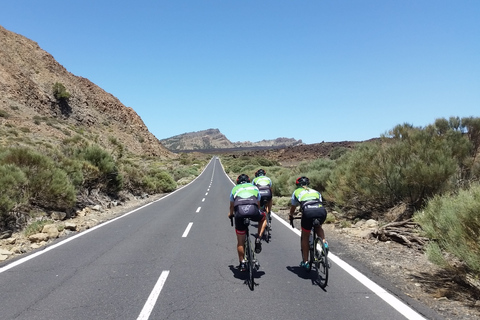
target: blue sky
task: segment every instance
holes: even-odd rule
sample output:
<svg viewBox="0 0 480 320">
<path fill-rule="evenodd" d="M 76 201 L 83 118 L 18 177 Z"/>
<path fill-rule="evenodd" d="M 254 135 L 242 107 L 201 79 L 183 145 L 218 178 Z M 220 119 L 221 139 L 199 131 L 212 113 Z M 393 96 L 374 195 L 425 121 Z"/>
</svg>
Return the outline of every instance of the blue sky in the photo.
<svg viewBox="0 0 480 320">
<path fill-rule="evenodd" d="M 417 126 L 429 125 L 437 118 L 480 116 L 480 1 L 408 0 L 185 0 L 117 1 L 103 0 L 17 0 L 3 1 L 0 11 L 0 26 L 35 41 L 69 71 L 75 75 L 87 78 L 136 111 L 153 134 L 160 139 L 188 132 L 217 128 L 231 141 L 257 141 L 282 137 L 301 139 L 306 143 L 328 142 L 350 140 L 361 141 L 380 136 L 398 124 L 408 123 Z"/>
</svg>

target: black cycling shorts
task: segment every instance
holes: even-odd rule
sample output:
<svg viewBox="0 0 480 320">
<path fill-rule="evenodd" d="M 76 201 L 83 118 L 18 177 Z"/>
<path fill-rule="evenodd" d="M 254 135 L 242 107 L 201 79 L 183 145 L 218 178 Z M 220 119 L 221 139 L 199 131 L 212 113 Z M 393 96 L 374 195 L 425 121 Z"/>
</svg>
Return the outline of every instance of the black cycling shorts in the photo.
<svg viewBox="0 0 480 320">
<path fill-rule="evenodd" d="M 261 200 L 260 201 L 262 205 L 265 201 L 265 203 L 271 200 L 272 198 L 272 192 L 270 188 L 259 188 L 259 192 L 261 196 Z"/>
<path fill-rule="evenodd" d="M 304 231 L 308 232 L 312 229 L 313 225 L 313 221 L 316 217 L 319 221 L 321 225 L 324 223 L 326 219 L 327 213 L 326 209 L 322 206 L 322 204 L 318 202 L 318 203 L 304 205 L 302 210 L 301 227 Z"/>
<path fill-rule="evenodd" d="M 252 221 L 256 221 L 257 222 L 262 220 L 265 214 L 260 212 L 257 205 L 241 205 L 236 207 L 235 208 L 235 227 L 237 234 L 245 234 L 246 229 L 247 227 L 244 222 L 244 218 L 248 218 Z"/>
</svg>

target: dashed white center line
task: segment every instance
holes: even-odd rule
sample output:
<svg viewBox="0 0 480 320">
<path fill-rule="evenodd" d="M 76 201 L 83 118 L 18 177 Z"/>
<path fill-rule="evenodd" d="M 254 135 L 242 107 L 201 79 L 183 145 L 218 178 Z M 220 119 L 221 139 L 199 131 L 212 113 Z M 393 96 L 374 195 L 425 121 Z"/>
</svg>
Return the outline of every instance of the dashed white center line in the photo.
<svg viewBox="0 0 480 320">
<path fill-rule="evenodd" d="M 193 222 L 190 222 L 184 232 L 182 236 L 183 237 L 187 237 L 188 234 L 193 224 Z"/>
<path fill-rule="evenodd" d="M 208 195 L 208 191 L 207 193 L 204 195 Z"/>
<path fill-rule="evenodd" d="M 169 274 L 169 270 L 164 270 L 161 274 L 147 300 L 140 314 L 137 319 L 138 320 L 147 320 L 149 317 L 154 307 L 160 293 Z"/>
<path fill-rule="evenodd" d="M 198 207 L 196 211 L 197 214 L 201 209 L 201 207 Z"/>
<path fill-rule="evenodd" d="M 205 198 L 203 198 L 202 201 L 203 203 L 205 200 Z"/>
</svg>

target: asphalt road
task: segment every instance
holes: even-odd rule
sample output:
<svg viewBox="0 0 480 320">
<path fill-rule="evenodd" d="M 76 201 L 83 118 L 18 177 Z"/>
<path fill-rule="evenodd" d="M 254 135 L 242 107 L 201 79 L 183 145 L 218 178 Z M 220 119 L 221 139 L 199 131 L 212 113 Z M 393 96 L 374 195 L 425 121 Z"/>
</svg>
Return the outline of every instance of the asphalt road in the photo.
<svg viewBox="0 0 480 320">
<path fill-rule="evenodd" d="M 18 260 L 0 265 L 0 319 L 173 319 L 247 319 L 251 318 L 276 319 L 443 319 L 433 311 L 405 297 L 397 297 L 386 283 L 381 287 L 374 283 L 375 276 L 370 274 L 363 275 L 335 255 L 335 250 L 342 248 L 330 242 L 331 265 L 329 284 L 325 290 L 313 284 L 309 275 L 299 268 L 300 244 L 298 232 L 276 216 L 273 221 L 272 242 L 263 244 L 263 250 L 258 256 L 261 266 L 256 275 L 257 286 L 252 292 L 245 283 L 245 275 L 237 270 L 236 237 L 227 217 L 229 204 L 228 200 L 233 184 L 225 174 L 219 160 L 214 157 L 202 174 L 190 184 L 157 201 L 82 233 L 58 242 Z"/>
</svg>

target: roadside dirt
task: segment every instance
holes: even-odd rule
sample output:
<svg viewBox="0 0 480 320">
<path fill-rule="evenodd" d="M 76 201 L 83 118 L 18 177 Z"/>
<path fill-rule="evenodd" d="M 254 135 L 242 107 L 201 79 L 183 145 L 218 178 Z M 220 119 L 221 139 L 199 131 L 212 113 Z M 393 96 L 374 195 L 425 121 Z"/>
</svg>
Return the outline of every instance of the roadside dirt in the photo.
<svg viewBox="0 0 480 320">
<path fill-rule="evenodd" d="M 445 272 L 429 261 L 423 251 L 417 248 L 411 248 L 393 241 L 384 242 L 364 235 L 369 233 L 364 230 L 355 230 L 351 228 L 342 228 L 338 225 L 327 223 L 324 227 L 327 239 L 332 243 L 339 243 L 341 248 L 331 247 L 331 251 L 342 259 L 347 258 L 359 262 L 370 270 L 376 275 L 388 281 L 406 295 L 420 302 L 439 313 L 447 319 L 460 319 L 467 320 L 480 319 L 480 292 L 459 283 L 455 280 L 455 275 Z M 275 213 L 288 222 L 288 209 L 276 209 Z"/>
</svg>

